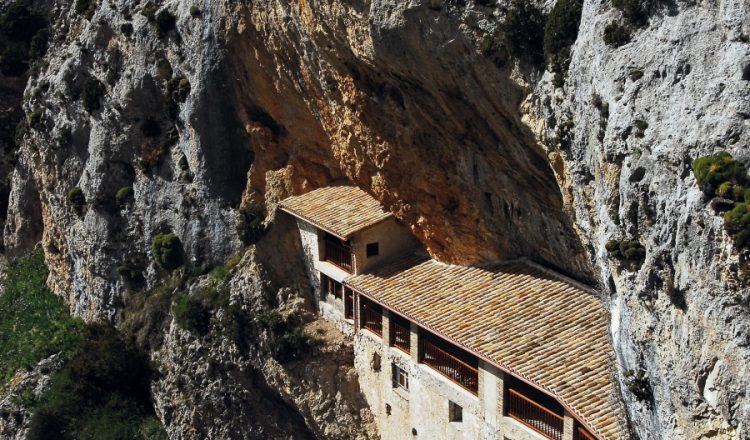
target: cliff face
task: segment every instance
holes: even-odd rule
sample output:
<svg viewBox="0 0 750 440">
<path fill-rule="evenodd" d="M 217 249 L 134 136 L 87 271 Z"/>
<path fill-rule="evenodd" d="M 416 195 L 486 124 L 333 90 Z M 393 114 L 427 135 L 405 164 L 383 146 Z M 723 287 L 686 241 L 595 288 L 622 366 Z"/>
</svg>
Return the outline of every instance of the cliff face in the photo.
<svg viewBox="0 0 750 440">
<path fill-rule="evenodd" d="M 460 263 L 527 256 L 599 285 L 612 314 L 612 335 L 620 358 L 617 372 L 636 435 L 643 438 L 745 437 L 750 408 L 744 397 L 748 360 L 746 287 L 738 281 L 737 258 L 720 220 L 698 190 L 689 168 L 692 158 L 725 149 L 747 163 L 748 125 L 749 4 L 741 0 L 710 2 L 652 2 L 648 21 L 619 49 L 603 43 L 604 26 L 623 15 L 608 3 L 586 1 L 564 86 L 522 62 L 499 67 L 480 52 L 481 43 L 505 17 L 505 4 L 468 1 L 315 0 L 234 2 L 217 1 L 161 3 L 155 11 L 131 1 L 101 2 L 86 13 L 62 1 L 50 5 L 50 49 L 28 82 L 22 103 L 28 125 L 14 164 L 4 240 L 7 253 L 19 252 L 41 236 L 51 273 L 49 284 L 82 317 L 117 321 L 133 277 L 142 290 L 164 282 L 149 247 L 156 234 L 172 231 L 180 238 L 182 261 L 193 267 L 217 265 L 240 251 L 244 256 L 233 278 L 232 296 L 257 309 L 304 303 L 310 292 L 293 263 L 298 256 L 291 230 L 271 214 L 282 198 L 328 184 L 350 181 L 370 192 L 408 226 L 436 259 Z M 193 340 L 169 324 L 162 349 L 152 355 L 163 361 L 165 378 L 153 386 L 157 408 L 173 437 L 226 436 L 240 431 L 226 420 L 261 417 L 262 411 L 248 393 L 259 388 L 275 399 L 268 425 L 256 424 L 253 435 L 269 432 L 340 438 L 366 434 L 354 428 L 367 418 L 353 389 L 339 403 L 353 416 L 336 432 L 335 411 L 319 402 L 336 393 L 333 380 L 296 386 L 286 371 L 275 375 L 259 360 L 242 359 L 214 338 Z M 645 263 L 639 268 L 610 259 L 604 247 L 610 239 L 636 239 L 646 247 Z M 634 399 L 623 371 L 643 369 L 654 394 L 651 403 Z M 242 225 L 259 219 L 275 224 L 256 247 L 243 248 Z M 229 391 L 227 401 L 196 402 L 194 397 L 206 389 Z M 331 378 L 340 358 L 320 359 L 320 375 Z M 183 400 L 169 401 L 178 386 L 192 390 Z M 208 354 L 226 368 L 217 373 L 204 358 Z M 169 10 L 175 19 L 156 18 L 157 10 Z M 130 187 L 133 195 L 115 196 Z"/>
<path fill-rule="evenodd" d="M 549 155 L 563 158 L 564 170 L 558 177 L 575 210 L 574 218 L 597 269 L 603 292 L 609 298 L 612 317 L 612 332 L 622 369 L 645 370 L 654 392 L 654 404 L 634 401 L 630 392 L 624 392 L 636 431 L 643 438 L 747 437 L 748 404 L 746 394 L 748 308 L 745 297 L 749 287 L 741 281 L 737 254 L 723 228 L 723 221 L 699 190 L 690 168 L 692 160 L 724 149 L 748 164 L 748 118 L 749 112 L 747 67 L 750 63 L 749 29 L 747 20 L 750 4 L 740 1 L 678 3 L 654 9 L 645 28 L 634 33 L 630 43 L 614 50 L 601 39 L 608 22 L 621 19 L 621 14 L 605 4 L 586 2 L 564 89 L 553 89 L 547 77 L 535 88 L 542 109 L 530 119 L 543 118 L 540 138 L 549 139 L 558 129 L 549 121 L 573 121 L 571 148 Z M 608 257 L 606 240 L 636 239 L 646 247 L 646 258 L 641 268 L 627 267 Z M 608 119 L 600 109 L 608 107 Z"/>
</svg>

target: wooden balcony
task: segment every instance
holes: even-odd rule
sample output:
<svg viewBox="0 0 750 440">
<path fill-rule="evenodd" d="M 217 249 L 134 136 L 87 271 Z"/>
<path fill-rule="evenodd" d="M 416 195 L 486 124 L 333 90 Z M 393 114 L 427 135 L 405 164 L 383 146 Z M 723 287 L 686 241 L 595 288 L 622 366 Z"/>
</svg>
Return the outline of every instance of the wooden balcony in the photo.
<svg viewBox="0 0 750 440">
<path fill-rule="evenodd" d="M 437 345 L 428 339 L 423 339 L 422 343 L 423 345 L 422 362 L 427 365 L 436 370 L 456 383 L 474 394 L 478 393 L 478 370 L 477 366 L 471 365 Z"/>
<path fill-rule="evenodd" d="M 353 273 L 352 254 L 351 247 L 346 243 L 334 237 L 325 236 L 324 241 L 324 260 L 333 264 L 350 273 Z"/>
<path fill-rule="evenodd" d="M 564 417 L 548 409 L 513 389 L 508 389 L 506 400 L 507 415 L 518 421 L 539 433 L 550 439 L 557 440 L 562 440 L 563 436 L 564 422 Z"/>
<path fill-rule="evenodd" d="M 408 354 L 410 351 L 411 334 L 409 321 L 398 317 L 392 314 L 390 325 L 391 336 L 390 340 L 392 345 Z"/>
<path fill-rule="evenodd" d="M 360 326 L 382 337 L 382 310 L 379 306 L 368 301 L 363 298 L 361 303 Z"/>
</svg>

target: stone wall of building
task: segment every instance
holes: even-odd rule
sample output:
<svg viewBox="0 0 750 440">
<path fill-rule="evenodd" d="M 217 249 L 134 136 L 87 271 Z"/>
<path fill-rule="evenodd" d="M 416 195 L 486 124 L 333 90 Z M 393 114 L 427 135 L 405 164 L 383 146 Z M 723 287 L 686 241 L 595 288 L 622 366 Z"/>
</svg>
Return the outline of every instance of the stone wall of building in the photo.
<svg viewBox="0 0 750 440">
<path fill-rule="evenodd" d="M 394 218 L 390 218 L 358 233 L 352 240 L 356 271 L 358 273 L 365 272 L 381 264 L 392 260 L 396 257 L 403 255 L 416 247 L 416 240 L 408 233 L 407 229 Z M 379 243 L 379 255 L 368 258 L 366 254 L 366 244 L 375 242 Z"/>
</svg>

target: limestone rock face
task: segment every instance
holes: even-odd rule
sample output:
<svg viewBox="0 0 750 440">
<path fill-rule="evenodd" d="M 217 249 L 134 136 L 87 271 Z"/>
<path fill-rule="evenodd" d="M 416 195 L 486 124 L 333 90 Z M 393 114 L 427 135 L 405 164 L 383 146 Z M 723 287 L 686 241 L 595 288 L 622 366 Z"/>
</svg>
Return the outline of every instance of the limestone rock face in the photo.
<svg viewBox="0 0 750 440">
<path fill-rule="evenodd" d="M 14 96 L 32 122 L 13 155 L 7 206 L 3 207 L 5 253 L 19 253 L 41 239 L 50 269 L 49 286 L 70 303 L 71 312 L 86 319 L 117 321 L 129 294 L 122 273 L 138 273 L 142 291 L 163 284 L 164 274 L 150 253 L 154 236 L 172 231 L 180 238 L 181 261 L 197 273 L 236 254 L 243 256 L 232 277 L 232 298 L 254 312 L 275 307 L 309 309 L 310 287 L 305 280 L 293 223 L 273 213 L 278 200 L 325 185 L 352 182 L 375 196 L 405 224 L 437 260 L 465 264 L 526 256 L 598 286 L 612 316 L 611 332 L 618 355 L 618 376 L 635 437 L 657 439 L 749 437 L 747 288 L 738 275 L 738 258 L 718 216 L 698 189 L 689 168 L 693 158 L 723 150 L 749 164 L 750 6 L 746 0 L 653 2 L 647 24 L 619 49 L 603 44 L 604 26 L 623 17 L 609 2 L 586 0 L 564 87 L 555 87 L 551 74 L 514 61 L 500 68 L 480 53 L 481 41 L 504 19 L 506 2 L 437 0 L 165 1 L 159 5 L 175 16 L 175 29 L 161 28 L 142 13 L 145 2 L 101 0 L 89 19 L 63 1 L 49 2 L 50 49 L 25 86 L 3 83 L 2 96 Z M 323 328 L 329 342 L 309 368 L 279 365 L 257 353 L 243 357 L 221 339 L 196 338 L 169 323 L 162 346 L 151 354 L 164 376 L 153 384 L 155 405 L 172 438 L 375 437 L 351 376 L 348 346 Z M 646 246 L 644 265 L 627 267 L 609 258 L 604 246 L 611 239 L 633 239 Z M 263 215 L 270 229 L 256 246 L 244 247 L 240 231 L 248 214 Z M 627 371 L 644 369 L 654 400 L 639 402 L 628 389 Z M 117 198 L 119 190 L 130 187 L 133 197 Z M 86 203 L 68 196 L 77 187 Z M 555 2 L 538 2 L 547 12 Z"/>
<path fill-rule="evenodd" d="M 578 38 L 564 88 L 555 90 L 546 77 L 534 90 L 538 105 L 527 116 L 540 123 L 539 139 L 553 138 L 565 121 L 572 121 L 570 148 L 549 154 L 565 163 L 557 177 L 568 195 L 584 246 L 590 250 L 604 296 L 609 299 L 614 343 L 619 353 L 620 371 L 645 369 L 654 394 L 654 403 L 637 402 L 628 391 L 623 391 L 636 433 L 642 438 L 747 438 L 750 403 L 745 396 L 748 385 L 748 312 L 745 299 L 749 290 L 738 272 L 738 257 L 718 215 L 698 188 L 690 168 L 692 159 L 725 150 L 750 165 L 749 97 L 750 84 L 745 73 L 750 61 L 750 27 L 744 17 L 750 16 L 750 4 L 741 0 L 691 3 L 681 2 L 654 10 L 646 27 L 634 33 L 631 42 L 615 50 L 602 42 L 603 28 L 611 21 L 620 19 L 620 13 L 606 4 L 585 2 Z M 604 246 L 607 240 L 636 239 L 646 247 L 646 258 L 642 267 L 626 267 L 609 258 Z M 607 119 L 597 107 L 597 99 L 609 107 Z"/>
</svg>

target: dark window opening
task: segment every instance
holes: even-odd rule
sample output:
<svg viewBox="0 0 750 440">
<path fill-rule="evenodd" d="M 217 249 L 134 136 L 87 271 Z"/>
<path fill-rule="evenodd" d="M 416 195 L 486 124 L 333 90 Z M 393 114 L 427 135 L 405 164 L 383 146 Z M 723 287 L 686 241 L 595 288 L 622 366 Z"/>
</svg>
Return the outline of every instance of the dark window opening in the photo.
<svg viewBox="0 0 750 440">
<path fill-rule="evenodd" d="M 336 298 L 341 299 L 343 290 L 344 289 L 342 284 L 338 282 L 323 274 L 321 274 L 321 284 L 322 292 L 324 297 L 328 296 L 332 296 Z"/>
<path fill-rule="evenodd" d="M 393 373 L 393 388 L 401 388 L 408 391 L 409 387 L 408 374 L 405 370 L 398 366 L 392 363 Z"/>
<path fill-rule="evenodd" d="M 366 254 L 367 258 L 377 256 L 379 255 L 379 244 L 380 243 L 377 242 L 373 243 L 368 243 L 366 246 Z"/>
<path fill-rule="evenodd" d="M 454 402 L 449 400 L 449 422 L 463 422 L 463 414 L 462 407 Z"/>
</svg>

